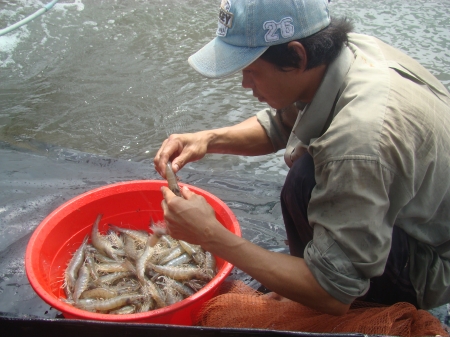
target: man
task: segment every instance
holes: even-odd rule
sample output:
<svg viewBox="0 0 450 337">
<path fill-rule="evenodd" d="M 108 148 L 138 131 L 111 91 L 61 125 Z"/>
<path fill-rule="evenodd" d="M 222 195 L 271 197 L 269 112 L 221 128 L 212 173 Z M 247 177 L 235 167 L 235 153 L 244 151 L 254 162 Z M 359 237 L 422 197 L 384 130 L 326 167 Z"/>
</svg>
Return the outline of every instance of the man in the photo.
<svg viewBox="0 0 450 337">
<path fill-rule="evenodd" d="M 183 198 L 176 197 L 166 188 L 162 189 L 164 197 L 162 204 L 168 228 L 173 237 L 194 243 L 230 262 L 259 281 L 277 294 L 326 313 L 344 314 L 356 298 L 387 304 L 406 300 L 424 310 L 450 302 L 450 158 L 447 153 L 450 146 L 450 95 L 442 84 L 414 60 L 373 37 L 351 33 L 351 25 L 345 20 L 330 20 L 326 0 L 223 0 L 220 8 L 218 36 L 189 59 L 190 66 L 207 77 L 220 78 L 242 70 L 244 88 L 252 89 L 254 96 L 271 107 L 235 126 L 183 135 L 172 135 L 164 141 L 154 160 L 155 168 L 165 177 L 165 164 L 171 159 L 175 173 L 190 161 L 199 160 L 207 153 L 224 153 L 244 155 L 263 155 L 285 148 L 285 160 L 290 169 L 281 194 L 281 202 L 291 255 L 270 252 L 230 233 L 216 221 L 212 208 L 199 196 L 183 188 Z"/>
</svg>

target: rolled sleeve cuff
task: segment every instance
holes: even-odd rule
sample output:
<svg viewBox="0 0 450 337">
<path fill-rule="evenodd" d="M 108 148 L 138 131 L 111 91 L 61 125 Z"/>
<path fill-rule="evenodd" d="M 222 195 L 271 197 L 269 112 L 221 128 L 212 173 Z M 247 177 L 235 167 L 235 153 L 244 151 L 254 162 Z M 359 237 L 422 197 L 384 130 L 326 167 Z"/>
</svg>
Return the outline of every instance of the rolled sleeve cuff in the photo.
<svg viewBox="0 0 450 337">
<path fill-rule="evenodd" d="M 290 132 L 290 130 L 287 130 L 283 125 L 277 115 L 276 110 L 270 108 L 259 111 L 256 115 L 258 121 L 265 130 L 272 143 L 275 152 L 286 147 L 286 146 Z"/>
<path fill-rule="evenodd" d="M 350 304 L 357 298 L 362 296 L 368 291 L 370 284 L 370 280 L 361 278 L 349 259 L 325 229 L 321 226 L 316 224 L 314 227 L 314 239 L 309 243 L 305 249 L 304 259 L 310 270 L 320 285 L 332 296 L 344 304 Z"/>
</svg>

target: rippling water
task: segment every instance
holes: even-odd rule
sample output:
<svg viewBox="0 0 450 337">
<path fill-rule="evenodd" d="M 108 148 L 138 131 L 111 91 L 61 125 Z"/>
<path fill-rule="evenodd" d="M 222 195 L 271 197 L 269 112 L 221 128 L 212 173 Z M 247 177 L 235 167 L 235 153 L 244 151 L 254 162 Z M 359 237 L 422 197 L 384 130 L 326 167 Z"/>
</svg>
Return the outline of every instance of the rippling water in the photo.
<svg viewBox="0 0 450 337">
<path fill-rule="evenodd" d="M 163 140 L 171 133 L 191 132 L 233 124 L 242 121 L 264 106 L 240 86 L 240 75 L 220 80 L 206 80 L 189 67 L 186 59 L 213 37 L 217 23 L 217 10 L 219 1 L 203 0 L 139 0 L 131 1 L 68 0 L 58 2 L 52 10 L 19 29 L 0 38 L 0 141 L 42 152 L 50 145 L 118 158 L 139 161 L 153 157 Z M 330 3 L 331 15 L 352 17 L 357 32 L 374 35 L 406 52 L 418 60 L 450 88 L 450 0 L 421 1 L 407 1 L 335 0 Z M 257 175 L 262 179 L 282 180 L 287 171 L 280 153 L 262 157 L 254 158 L 220 155 L 209 155 L 202 161 L 190 165 L 197 169 L 225 174 Z M 16 22 L 42 7 L 43 3 L 37 0 L 0 1 L 0 29 Z"/>
</svg>

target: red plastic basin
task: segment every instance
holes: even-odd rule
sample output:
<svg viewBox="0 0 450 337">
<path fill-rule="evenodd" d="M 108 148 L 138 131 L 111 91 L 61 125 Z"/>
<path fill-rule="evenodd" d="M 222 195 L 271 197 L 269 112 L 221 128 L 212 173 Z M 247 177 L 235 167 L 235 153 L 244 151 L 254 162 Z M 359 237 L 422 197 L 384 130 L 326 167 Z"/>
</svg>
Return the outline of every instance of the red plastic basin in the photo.
<svg viewBox="0 0 450 337">
<path fill-rule="evenodd" d="M 231 272 L 233 265 L 221 259 L 216 257 L 218 273 L 205 287 L 195 294 L 173 305 L 144 313 L 121 315 L 113 315 L 94 313 L 78 309 L 60 300 L 66 296 L 62 287 L 64 271 L 72 255 L 80 245 L 86 234 L 90 234 L 93 223 L 99 213 L 103 214 L 99 227 L 100 232 L 105 232 L 108 223 L 127 228 L 148 230 L 150 214 L 155 221 L 163 220 L 163 213 L 161 208 L 162 194 L 160 190 L 161 186 L 167 186 L 167 182 L 160 180 L 145 180 L 124 182 L 108 185 L 89 191 L 70 200 L 59 207 L 44 219 L 36 229 L 27 246 L 25 261 L 26 273 L 31 285 L 38 295 L 47 303 L 61 312 L 65 318 L 120 322 L 155 323 L 159 324 L 192 325 L 199 310 L 204 302 L 212 298 L 219 286 Z M 187 186 L 194 192 L 203 196 L 214 209 L 218 220 L 229 230 L 240 237 L 241 231 L 235 216 L 225 203 L 213 195 L 197 187 L 184 184 L 180 186 Z"/>
</svg>

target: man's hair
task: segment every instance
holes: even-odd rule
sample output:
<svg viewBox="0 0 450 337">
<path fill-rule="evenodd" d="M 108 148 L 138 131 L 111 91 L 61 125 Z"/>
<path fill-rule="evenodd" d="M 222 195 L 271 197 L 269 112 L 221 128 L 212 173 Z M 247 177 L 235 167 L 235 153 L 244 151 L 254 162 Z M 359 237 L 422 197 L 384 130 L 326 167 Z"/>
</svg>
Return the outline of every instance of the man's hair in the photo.
<svg viewBox="0 0 450 337">
<path fill-rule="evenodd" d="M 310 36 L 295 41 L 300 42 L 305 48 L 307 56 L 307 62 L 306 69 L 310 69 L 324 64 L 327 65 L 331 63 L 336 59 L 344 45 L 348 43 L 348 35 L 353 29 L 353 25 L 346 17 L 337 19 L 331 18 L 330 24 L 322 30 Z M 271 46 L 261 55 L 262 59 L 276 65 L 282 71 L 287 71 L 293 68 L 299 68 L 300 58 L 293 49 L 288 47 L 289 42 L 283 44 Z"/>
</svg>

